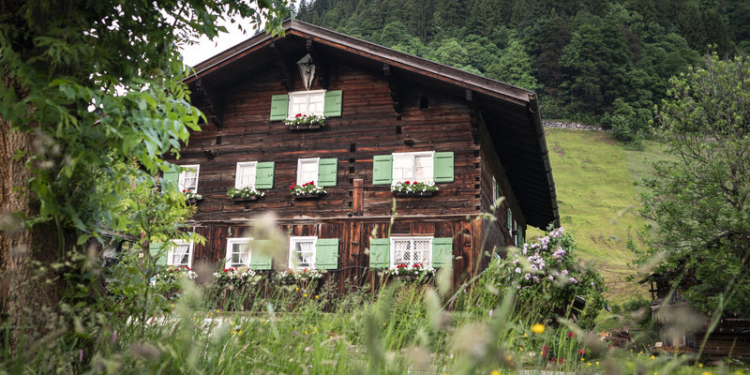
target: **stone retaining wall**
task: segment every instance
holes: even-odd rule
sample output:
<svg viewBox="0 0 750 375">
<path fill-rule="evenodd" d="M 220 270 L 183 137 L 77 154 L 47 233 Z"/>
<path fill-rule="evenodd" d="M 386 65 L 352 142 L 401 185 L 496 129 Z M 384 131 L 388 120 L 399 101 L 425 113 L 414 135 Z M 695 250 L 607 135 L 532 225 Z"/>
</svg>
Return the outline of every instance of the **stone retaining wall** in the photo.
<svg viewBox="0 0 750 375">
<path fill-rule="evenodd" d="M 583 130 L 589 130 L 602 131 L 601 126 L 595 125 L 589 125 L 580 123 L 559 121 L 542 121 L 543 127 L 548 128 L 576 129 Z"/>
</svg>

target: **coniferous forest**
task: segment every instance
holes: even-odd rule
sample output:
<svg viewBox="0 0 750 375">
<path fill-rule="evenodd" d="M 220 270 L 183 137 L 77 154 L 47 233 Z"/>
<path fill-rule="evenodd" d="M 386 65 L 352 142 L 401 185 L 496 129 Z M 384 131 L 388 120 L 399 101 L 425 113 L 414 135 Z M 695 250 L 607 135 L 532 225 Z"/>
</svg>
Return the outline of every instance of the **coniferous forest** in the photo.
<svg viewBox="0 0 750 375">
<path fill-rule="evenodd" d="M 669 78 L 701 63 L 700 56 L 713 51 L 723 58 L 750 53 L 750 2 L 742 0 L 495 0 L 303 0 L 296 9 L 298 19 L 402 51 L 535 91 L 540 95 L 545 117 L 596 123 L 613 130 L 613 135 L 623 141 L 630 141 L 639 137 L 653 118 L 654 108 L 665 97 Z"/>
</svg>

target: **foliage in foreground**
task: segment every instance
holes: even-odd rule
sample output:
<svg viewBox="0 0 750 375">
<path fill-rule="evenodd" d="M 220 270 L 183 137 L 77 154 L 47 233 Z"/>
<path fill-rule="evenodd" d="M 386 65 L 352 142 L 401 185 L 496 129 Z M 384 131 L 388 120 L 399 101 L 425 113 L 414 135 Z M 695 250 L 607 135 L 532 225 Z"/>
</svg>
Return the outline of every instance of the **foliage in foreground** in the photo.
<svg viewBox="0 0 750 375">
<path fill-rule="evenodd" d="M 168 273 L 187 275 L 178 282 L 167 276 L 154 283 L 131 284 L 125 289 L 112 288 L 103 312 L 94 312 L 94 318 L 80 315 L 76 325 L 59 327 L 87 340 L 61 340 L 56 332 L 32 342 L 21 343 L 29 349 L 10 353 L 5 345 L 0 353 L 0 374 L 43 373 L 105 373 L 109 374 L 178 373 L 227 374 L 238 373 L 335 374 L 402 374 L 412 371 L 441 374 L 482 374 L 515 373 L 523 369 L 537 369 L 624 374 L 660 373 L 702 374 L 707 370 L 687 365 L 687 358 L 652 357 L 644 347 L 611 348 L 599 339 L 597 325 L 586 331 L 567 319 L 559 318 L 556 323 L 540 320 L 546 308 L 535 301 L 521 304 L 516 287 L 498 288 L 496 283 L 479 283 L 468 289 L 463 285 L 450 292 L 450 270 L 439 271 L 433 283 L 390 283 L 373 296 L 369 285 L 353 280 L 345 286 L 346 292 L 338 298 L 333 292 L 338 286 L 328 283 L 319 285 L 314 278 L 303 278 L 291 283 L 278 283 L 274 277 L 256 279 L 245 289 L 229 288 L 233 293 L 221 295 L 215 288 L 234 284 L 195 284 L 186 269 Z M 139 258 L 125 259 L 119 278 L 131 274 L 138 281 L 136 268 Z M 450 307 L 455 306 L 476 306 L 494 300 L 489 309 Z M 727 368 L 718 367 L 710 373 L 729 373 Z M 480 278 L 498 281 L 488 273 Z M 271 289 L 264 282 L 276 283 Z M 619 321 L 627 326 L 633 322 Z"/>
<path fill-rule="evenodd" d="M 515 288 L 518 306 L 533 307 L 532 311 L 525 312 L 541 321 L 552 319 L 556 316 L 570 316 L 583 327 L 592 327 L 595 319 L 606 303 L 603 294 L 605 290 L 604 282 L 599 272 L 579 261 L 576 256 L 576 243 L 572 234 L 560 227 L 549 231 L 545 236 L 537 238 L 535 242 L 526 242 L 522 249 L 511 248 L 507 259 L 494 259 L 483 275 L 479 283 L 501 289 L 506 287 Z M 481 307 L 488 309 L 492 308 L 500 301 L 496 299 Z"/>
<path fill-rule="evenodd" d="M 686 74 L 672 79 L 668 99 L 664 101 L 660 109 L 660 122 L 657 129 L 668 145 L 667 153 L 675 157 L 654 164 L 655 176 L 645 180 L 645 185 L 652 190 L 644 195 L 642 214 L 656 223 L 652 228 L 654 237 L 639 260 L 641 264 L 649 264 L 654 256 L 658 258 L 654 272 L 673 283 L 691 303 L 706 312 L 722 311 L 750 318 L 750 271 L 748 267 L 750 255 L 750 57 L 722 60 L 714 55 L 704 57 L 705 68 L 691 70 Z"/>
</svg>

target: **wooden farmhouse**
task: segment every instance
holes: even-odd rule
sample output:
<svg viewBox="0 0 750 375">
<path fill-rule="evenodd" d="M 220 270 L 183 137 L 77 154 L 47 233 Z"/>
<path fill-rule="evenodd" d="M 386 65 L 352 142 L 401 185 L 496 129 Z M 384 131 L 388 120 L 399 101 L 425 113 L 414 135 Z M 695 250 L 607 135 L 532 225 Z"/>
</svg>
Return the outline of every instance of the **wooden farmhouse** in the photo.
<svg viewBox="0 0 750 375">
<path fill-rule="evenodd" d="M 175 163 L 183 168 L 181 173 L 166 173 L 165 179 L 177 180 L 182 190 L 203 195 L 187 227 L 208 239 L 204 245 L 175 241 L 166 262 L 176 265 L 190 265 L 204 261 L 231 267 L 245 265 L 257 270 L 320 269 L 340 281 L 364 276 L 371 270 L 418 264 L 437 268 L 452 264 L 455 282 L 486 266 L 495 250 L 522 243 L 528 225 L 542 228 L 559 221 L 554 184 L 536 95 L 532 92 L 299 21 L 287 21 L 284 36 L 258 35 L 197 65 L 188 81 L 194 103 L 208 118 L 201 131 L 193 133 Z M 280 258 L 252 252 L 256 240 L 247 235 L 251 219 L 270 210 L 278 216 L 278 231 L 287 237 Z M 233 199 L 227 196 L 229 189 L 246 187 L 264 195 Z M 495 212 L 496 222 L 473 220 L 478 214 Z M 427 187 L 415 192 L 393 192 L 408 187 L 413 189 L 415 181 Z M 306 185 L 307 193 L 292 194 L 291 187 Z M 490 210 L 499 197 L 505 197 L 497 211 Z M 391 225 L 395 200 L 397 217 Z"/>
</svg>

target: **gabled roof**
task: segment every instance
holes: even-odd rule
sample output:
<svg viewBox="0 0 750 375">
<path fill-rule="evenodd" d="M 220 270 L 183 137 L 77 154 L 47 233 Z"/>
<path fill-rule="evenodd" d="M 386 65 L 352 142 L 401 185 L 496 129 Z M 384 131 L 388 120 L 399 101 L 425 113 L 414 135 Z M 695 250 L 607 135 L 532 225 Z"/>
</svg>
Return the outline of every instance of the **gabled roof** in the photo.
<svg viewBox="0 0 750 375">
<path fill-rule="evenodd" d="M 284 25 L 285 37 L 263 34 L 255 36 L 195 66 L 195 74 L 185 81 L 192 86 L 210 82 L 210 91 L 219 92 L 241 80 L 267 70 L 278 69 L 279 56 L 289 57 L 288 61 L 295 61 L 311 51 L 324 54 L 329 59 L 347 63 L 364 70 L 370 70 L 377 74 L 383 74 L 384 66 L 398 74 L 398 78 L 440 91 L 467 102 L 479 111 L 487 127 L 491 141 L 498 155 L 519 204 L 529 225 L 542 228 L 553 222 L 559 225 L 559 217 L 554 183 L 536 94 L 530 91 L 401 52 L 300 21 L 286 21 Z"/>
</svg>

